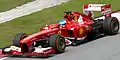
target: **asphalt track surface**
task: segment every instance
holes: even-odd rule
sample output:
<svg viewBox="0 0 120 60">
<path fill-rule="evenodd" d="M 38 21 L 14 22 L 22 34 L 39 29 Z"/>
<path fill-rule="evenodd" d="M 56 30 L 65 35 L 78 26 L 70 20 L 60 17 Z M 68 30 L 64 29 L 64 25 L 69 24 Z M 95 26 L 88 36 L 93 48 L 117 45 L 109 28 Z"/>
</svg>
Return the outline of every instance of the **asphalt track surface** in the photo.
<svg viewBox="0 0 120 60">
<path fill-rule="evenodd" d="M 119 34 L 112 36 L 108 36 L 102 37 L 93 41 L 91 41 L 87 43 L 77 46 L 76 47 L 70 46 L 66 48 L 66 52 L 61 54 L 56 55 L 48 58 L 36 58 L 22 57 L 8 57 L 2 60 L 120 60 L 120 32 Z"/>
</svg>

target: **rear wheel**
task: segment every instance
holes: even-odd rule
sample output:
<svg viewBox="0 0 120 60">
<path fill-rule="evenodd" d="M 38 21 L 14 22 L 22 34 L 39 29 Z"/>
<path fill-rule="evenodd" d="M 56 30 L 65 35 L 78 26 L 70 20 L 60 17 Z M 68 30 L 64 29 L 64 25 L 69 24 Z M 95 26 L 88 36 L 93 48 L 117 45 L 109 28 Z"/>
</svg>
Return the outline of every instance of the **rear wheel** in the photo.
<svg viewBox="0 0 120 60">
<path fill-rule="evenodd" d="M 20 33 L 16 34 L 16 35 L 13 40 L 13 45 L 19 47 L 21 46 L 19 44 L 21 40 L 28 36 L 27 34 L 23 33 Z"/>
<path fill-rule="evenodd" d="M 105 19 L 103 24 L 104 32 L 105 33 L 111 35 L 117 34 L 119 30 L 119 22 L 117 18 L 113 17 L 110 17 Z"/>
<path fill-rule="evenodd" d="M 66 45 L 65 38 L 62 36 L 58 34 L 54 35 L 50 37 L 49 45 L 53 48 L 55 49 L 56 53 L 63 53 L 65 50 Z"/>
</svg>

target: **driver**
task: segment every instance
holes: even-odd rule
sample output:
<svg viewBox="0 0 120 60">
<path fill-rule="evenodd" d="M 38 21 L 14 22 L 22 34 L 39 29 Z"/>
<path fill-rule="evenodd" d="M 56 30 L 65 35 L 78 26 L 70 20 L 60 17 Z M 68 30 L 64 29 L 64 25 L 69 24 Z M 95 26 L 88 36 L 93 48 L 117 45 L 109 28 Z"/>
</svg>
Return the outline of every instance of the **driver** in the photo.
<svg viewBox="0 0 120 60">
<path fill-rule="evenodd" d="M 65 25 L 66 23 L 66 21 L 64 20 L 60 20 L 59 23 L 61 27 Z"/>
</svg>

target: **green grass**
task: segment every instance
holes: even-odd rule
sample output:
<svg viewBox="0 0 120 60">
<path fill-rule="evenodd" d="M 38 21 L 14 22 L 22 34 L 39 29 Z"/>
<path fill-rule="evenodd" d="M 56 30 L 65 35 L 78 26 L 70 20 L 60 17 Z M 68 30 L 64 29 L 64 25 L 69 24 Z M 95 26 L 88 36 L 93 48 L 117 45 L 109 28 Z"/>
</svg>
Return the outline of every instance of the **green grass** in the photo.
<svg viewBox="0 0 120 60">
<path fill-rule="evenodd" d="M 15 6 L 23 5 L 23 4 L 31 1 L 33 0 L 0 0 L 0 12 L 1 12 L 17 7 Z"/>
<path fill-rule="evenodd" d="M 47 24 L 57 23 L 60 19 L 63 19 L 63 12 L 66 11 L 77 11 L 82 12 L 82 7 L 84 4 L 91 3 L 100 3 L 100 0 L 73 0 L 67 3 L 65 3 L 59 6 L 54 7 L 45 9 L 41 11 L 28 15 L 23 17 L 12 20 L 12 21 L 0 24 L 0 47 L 3 47 L 12 43 L 12 40 L 16 33 L 23 32 L 25 32 L 29 34 L 39 31 L 39 28 L 42 27 Z M 110 0 L 109 3 L 111 3 L 113 7 L 112 9 L 115 10 L 119 10 L 120 8 L 118 5 L 119 5 L 120 0 Z M 107 3 L 108 1 L 101 0 L 101 3 Z"/>
</svg>

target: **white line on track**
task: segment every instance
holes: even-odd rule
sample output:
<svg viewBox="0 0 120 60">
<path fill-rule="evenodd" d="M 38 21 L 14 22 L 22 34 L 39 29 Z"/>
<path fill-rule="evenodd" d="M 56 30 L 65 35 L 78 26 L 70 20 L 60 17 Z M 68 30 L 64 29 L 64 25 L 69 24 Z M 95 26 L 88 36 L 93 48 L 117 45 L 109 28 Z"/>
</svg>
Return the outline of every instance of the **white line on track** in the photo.
<svg viewBox="0 0 120 60">
<path fill-rule="evenodd" d="M 0 58 L 0 60 L 4 60 L 8 58 L 9 57 L 3 57 L 5 58 Z"/>
<path fill-rule="evenodd" d="M 67 2 L 70 0 L 36 0 L 32 2 L 30 2 L 21 6 L 17 6 L 17 7 L 7 11 L 3 12 L 0 13 L 0 23 L 5 23 L 3 22 L 9 21 L 22 16 L 31 14 L 31 13 L 39 11 L 46 8 L 52 7 L 58 5 L 62 4 L 61 3 Z"/>
</svg>

